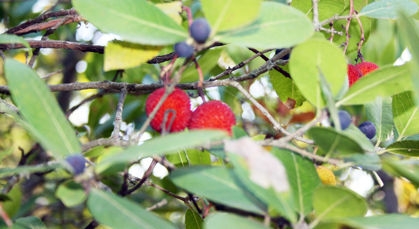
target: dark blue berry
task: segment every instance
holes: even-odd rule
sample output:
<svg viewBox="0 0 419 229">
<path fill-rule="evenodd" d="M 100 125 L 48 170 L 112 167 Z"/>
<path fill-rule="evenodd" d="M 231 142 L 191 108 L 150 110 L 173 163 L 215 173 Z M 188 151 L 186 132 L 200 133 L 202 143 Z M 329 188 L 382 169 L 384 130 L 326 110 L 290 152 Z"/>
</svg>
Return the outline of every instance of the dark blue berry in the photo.
<svg viewBox="0 0 419 229">
<path fill-rule="evenodd" d="M 174 45 L 174 50 L 176 54 L 180 57 L 188 58 L 192 56 L 194 51 L 194 48 L 190 45 L 189 45 L 185 42 L 179 42 Z"/>
<path fill-rule="evenodd" d="M 289 60 L 290 56 L 290 53 L 287 54 L 280 59 L 284 60 Z M 284 50 L 282 49 L 276 49 L 275 54 L 276 55 L 282 51 Z"/>
<path fill-rule="evenodd" d="M 199 18 L 194 20 L 189 29 L 191 36 L 196 42 L 201 43 L 205 43 L 209 36 L 211 31 L 211 29 L 206 19 L 204 18 Z"/>
<path fill-rule="evenodd" d="M 370 121 L 366 121 L 362 123 L 361 123 L 358 128 L 359 128 L 361 132 L 365 134 L 369 139 L 372 139 L 376 134 L 376 129 L 375 125 L 371 122 Z"/>
<path fill-rule="evenodd" d="M 350 114 L 346 111 L 342 110 L 339 110 L 338 113 L 339 118 L 341 126 L 341 129 L 344 130 L 348 128 L 351 123 L 351 118 Z M 332 125 L 333 126 L 334 126 L 333 122 Z"/>
<path fill-rule="evenodd" d="M 83 173 L 86 167 L 85 162 L 86 164 L 86 161 L 82 154 L 76 154 L 74 155 L 69 156 L 66 158 L 66 162 L 70 164 L 73 169 L 74 174 L 77 175 Z"/>
</svg>

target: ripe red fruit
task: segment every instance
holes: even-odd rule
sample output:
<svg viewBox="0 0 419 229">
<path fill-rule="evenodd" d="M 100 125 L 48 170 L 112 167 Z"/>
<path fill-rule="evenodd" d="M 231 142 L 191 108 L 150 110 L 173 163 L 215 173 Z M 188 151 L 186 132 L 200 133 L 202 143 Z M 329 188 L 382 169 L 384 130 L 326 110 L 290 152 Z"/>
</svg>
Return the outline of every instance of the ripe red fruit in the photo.
<svg viewBox="0 0 419 229">
<path fill-rule="evenodd" d="M 362 75 L 363 76 L 364 76 L 369 73 L 379 68 L 376 64 L 369 62 L 364 62 L 360 63 L 356 65 L 355 66 L 361 71 Z"/>
<path fill-rule="evenodd" d="M 348 64 L 348 73 L 349 83 L 349 87 L 353 85 L 362 75 L 362 72 L 355 66 L 351 64 Z"/>
<path fill-rule="evenodd" d="M 171 108 L 175 113 L 175 117 L 172 125 L 169 132 L 178 132 L 184 130 L 187 126 L 190 120 L 191 116 L 190 104 L 190 100 L 187 94 L 179 88 L 175 88 L 175 90 L 169 95 L 152 120 L 150 124 L 153 129 L 159 132 L 163 131 L 162 130 L 162 125 L 164 118 L 165 112 Z M 160 88 L 155 91 L 147 98 L 146 105 L 146 110 L 147 116 L 149 116 L 165 92 L 165 88 Z M 170 112 L 167 119 L 166 124 L 166 130 L 168 129 L 173 117 L 173 113 Z"/>
<path fill-rule="evenodd" d="M 235 116 L 234 114 L 228 105 L 220 101 L 213 100 L 205 103 L 199 106 L 193 111 L 190 122 L 188 128 L 192 130 L 193 129 L 218 129 L 223 130 L 227 132 L 231 135 L 231 127 L 236 124 Z"/>
</svg>

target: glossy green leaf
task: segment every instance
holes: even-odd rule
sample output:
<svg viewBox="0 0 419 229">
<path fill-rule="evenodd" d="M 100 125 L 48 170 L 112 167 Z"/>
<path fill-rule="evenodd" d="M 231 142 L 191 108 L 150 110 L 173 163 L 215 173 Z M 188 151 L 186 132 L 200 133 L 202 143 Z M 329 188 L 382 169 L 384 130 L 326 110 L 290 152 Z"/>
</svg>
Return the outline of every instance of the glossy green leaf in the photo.
<svg viewBox="0 0 419 229">
<path fill-rule="evenodd" d="M 276 192 L 273 188 L 264 188 L 250 180 L 250 176 L 249 171 L 248 164 L 245 159 L 241 156 L 236 154 L 229 154 L 229 158 L 234 167 L 234 172 L 243 184 L 257 197 L 261 200 L 268 206 L 273 208 L 284 217 L 293 223 L 297 222 L 297 217 L 294 210 L 293 201 L 292 197 L 291 192 L 284 192 L 280 193 Z M 282 180 L 277 182 L 283 182 Z"/>
<path fill-rule="evenodd" d="M 234 173 L 232 169 L 228 169 L 223 167 L 194 166 L 192 167 L 186 167 L 175 170 L 170 175 L 172 181 L 178 186 L 190 192 L 204 197 L 218 203 L 245 210 L 261 214 L 263 214 L 267 211 L 265 205 L 256 198 L 248 190 L 239 180 Z"/>
<path fill-rule="evenodd" d="M 346 156 L 351 155 L 357 153 L 361 153 L 364 151 L 358 143 L 352 139 L 340 133 L 335 130 L 330 128 L 316 127 L 312 127 L 308 132 L 313 140 L 319 147 L 323 152 L 325 154 L 336 152 L 335 156 Z"/>
<path fill-rule="evenodd" d="M 395 142 L 386 148 L 386 151 L 389 152 L 406 156 L 413 157 L 418 157 L 419 155 L 419 141 L 411 140 L 407 140 L 403 141 Z"/>
<path fill-rule="evenodd" d="M 69 208 L 74 207 L 82 203 L 87 197 L 86 193 L 81 184 L 75 182 L 71 180 L 71 181 L 66 182 L 59 185 L 57 189 L 55 194 L 57 198 L 58 198 L 62 201 L 65 206 Z"/>
<path fill-rule="evenodd" d="M 224 138 L 228 135 L 223 131 L 209 130 L 201 130 L 197 131 L 194 131 L 175 133 L 165 136 L 157 137 L 147 141 L 143 144 L 139 146 L 133 146 L 128 148 L 120 153 L 110 157 L 104 160 L 100 163 L 101 166 L 105 166 L 109 164 L 118 163 L 126 163 L 137 160 L 141 157 L 145 157 L 157 155 L 162 155 L 170 153 L 174 153 L 178 150 L 200 146 L 213 140 L 219 140 Z"/>
<path fill-rule="evenodd" d="M 214 34 L 219 31 L 222 31 L 234 29 L 247 25 L 254 21 L 259 14 L 262 0 L 201 0 L 202 8 L 205 14 L 205 16 L 211 27 L 213 35 Z"/>
<path fill-rule="evenodd" d="M 87 205 L 90 212 L 96 220 L 103 224 L 113 228 L 142 228 L 159 229 L 163 228 L 168 229 L 177 228 L 175 225 L 146 210 L 139 205 L 128 199 L 117 196 L 111 192 L 107 192 L 97 189 L 92 189 L 89 194 Z"/>
<path fill-rule="evenodd" d="M 392 105 L 393 113 L 394 124 L 397 130 L 399 135 L 398 140 L 400 140 L 404 137 L 410 136 L 414 135 L 419 134 L 419 106 L 415 105 L 414 99 L 412 93 L 413 92 L 405 92 L 400 94 L 393 96 L 393 101 Z"/>
<path fill-rule="evenodd" d="M 19 36 L 15 35 L 7 34 L 1 34 L 0 37 L 0 44 L 12 44 L 14 43 L 19 44 L 23 44 L 26 48 L 30 49 L 30 45 L 29 45 L 28 41 L 27 41 L 23 38 Z"/>
<path fill-rule="evenodd" d="M 371 171 L 377 171 L 381 169 L 382 167 L 381 160 L 379 156 L 378 156 L 376 152 L 367 152 L 364 154 L 355 154 L 345 158 L 344 159 L 345 162 L 349 162 L 353 164 L 355 166 L 360 167 L 364 170 Z"/>
<path fill-rule="evenodd" d="M 329 42 L 325 40 L 312 39 L 299 45 L 293 49 L 290 60 L 289 66 L 292 77 L 299 90 L 309 102 L 318 107 L 323 107 L 325 103 L 321 97 L 321 94 L 319 82 L 319 68 L 330 86 L 333 95 L 336 96 L 340 90 L 346 78 L 347 64 L 345 58 L 340 49 Z"/>
<path fill-rule="evenodd" d="M 203 229 L 204 223 L 204 221 L 198 213 L 193 210 L 189 209 L 187 209 L 185 216 L 185 228 L 188 229 Z"/>
<path fill-rule="evenodd" d="M 208 219 L 206 220 L 205 227 L 207 229 L 219 229 L 223 228 L 236 229 L 244 229 L 242 228 L 251 229 L 267 229 L 259 222 L 257 222 L 248 218 L 229 213 L 221 213 L 217 212 L 208 216 Z"/>
<path fill-rule="evenodd" d="M 365 136 L 356 126 L 351 124 L 348 128 L 343 131 L 340 131 L 341 134 L 353 140 L 366 152 L 375 152 L 375 149 L 373 144 L 371 143 L 370 139 Z"/>
<path fill-rule="evenodd" d="M 363 104 L 374 101 L 377 96 L 385 97 L 397 94 L 406 91 L 411 90 L 412 86 L 409 68 L 406 64 L 402 66 L 390 66 L 379 69 L 370 73 L 366 76 L 361 78 L 353 84 L 343 99 L 337 102 L 337 106 L 344 105 L 348 105 Z"/>
<path fill-rule="evenodd" d="M 62 112 L 57 102 L 51 93 L 49 89 L 33 69 L 15 60 L 7 59 L 4 66 L 6 78 L 14 101 L 19 108 L 19 112 L 37 134 L 37 136 L 32 136 L 35 138 L 58 159 L 64 158 L 67 155 L 82 151 L 74 130 Z"/>
<path fill-rule="evenodd" d="M 13 229 L 47 229 L 47 228 L 44 224 L 38 217 L 33 216 L 29 216 L 27 217 L 19 218 L 15 220 L 15 222 L 13 226 Z"/>
<path fill-rule="evenodd" d="M 377 97 L 373 102 L 365 104 L 365 108 L 368 119 L 370 121 L 375 125 L 377 131 L 376 136 L 378 141 L 381 142 L 385 141 L 391 137 L 394 123 L 393 124 L 392 97 Z"/>
<path fill-rule="evenodd" d="M 209 50 L 197 60 L 200 67 L 204 76 L 204 79 L 207 79 L 209 77 L 205 77 L 210 70 L 217 66 L 220 55 L 223 50 L 222 46 L 221 48 L 216 48 Z M 199 80 L 199 76 L 198 72 L 194 63 L 190 63 L 192 64 L 182 73 L 181 82 L 184 83 L 190 82 L 194 82 Z"/>
<path fill-rule="evenodd" d="M 384 215 L 381 215 L 365 217 L 352 217 L 330 220 L 326 222 L 322 222 L 322 223 L 315 227 L 315 229 L 334 229 L 349 228 L 372 229 L 392 229 L 396 228 L 411 229 L 416 229 L 419 223 L 419 219 L 403 214 L 388 214 Z"/>
<path fill-rule="evenodd" d="M 321 186 L 314 191 L 313 196 L 313 204 L 317 219 L 321 220 L 325 220 L 333 218 L 345 217 L 349 217 L 364 216 L 367 212 L 368 206 L 364 198 L 361 196 L 345 187 L 335 186 Z"/>
<path fill-rule="evenodd" d="M 108 43 L 105 49 L 104 71 L 116 70 L 121 69 L 131 68 L 139 65 L 146 62 L 156 56 L 162 48 L 162 46 L 143 45 L 126 42 L 116 40 Z"/>
<path fill-rule="evenodd" d="M 410 68 L 411 82 L 413 83 L 412 88 L 414 92 L 414 99 L 417 105 L 419 105 L 419 46 L 418 42 L 419 36 L 419 25 L 417 21 L 412 19 L 403 12 L 400 12 L 400 18 L 398 23 L 399 27 L 398 31 L 400 31 L 402 37 L 407 41 L 407 45 L 410 52 L 412 56 L 412 61 L 408 65 Z"/>
<path fill-rule="evenodd" d="M 181 167 L 193 165 L 210 165 L 211 163 L 211 157 L 209 152 L 207 151 L 203 151 L 195 149 L 188 149 L 186 150 L 179 150 L 171 154 L 166 155 L 166 159 L 170 162 L 177 166 L 181 166 Z"/>
<path fill-rule="evenodd" d="M 275 70 L 271 70 L 273 71 L 269 71 L 270 80 L 273 88 L 283 103 L 285 103 L 288 99 L 288 98 L 292 99 L 296 101 L 296 107 L 301 105 L 305 100 L 304 96 L 301 93 L 295 84 L 294 80 L 291 79 L 286 77 L 277 71 Z"/>
<path fill-rule="evenodd" d="M 404 11 L 406 15 L 411 15 L 415 14 L 418 10 L 418 6 L 416 3 L 409 0 L 380 0 L 367 5 L 359 12 L 359 16 L 366 16 L 379 19 L 394 19 L 399 16 L 398 11 Z"/>
<path fill-rule="evenodd" d="M 54 163 L 56 164 L 45 165 L 27 166 L 20 166 L 13 168 L 0 168 L 0 178 L 2 178 L 10 176 L 17 174 L 22 174 L 20 173 L 27 174 L 39 172 L 43 172 L 51 170 L 54 170 L 58 168 L 62 168 L 64 166 L 58 163 Z"/>
<path fill-rule="evenodd" d="M 263 2 L 259 18 L 253 23 L 240 29 L 233 30 L 218 34 L 215 38 L 218 41 L 236 45 L 256 48 L 260 49 L 275 48 L 288 48 L 300 43 L 312 36 L 314 29 L 311 21 L 301 12 L 294 8 L 284 4 L 269 2 Z"/>
<path fill-rule="evenodd" d="M 338 14 L 342 13 L 345 8 L 345 0 L 322 0 L 318 2 L 319 21 L 322 21 L 332 17 L 337 14 Z M 292 1 L 290 5 L 300 10 L 307 15 L 309 19 L 313 19 L 313 5 L 311 0 L 300 0 L 296 1 Z"/>
<path fill-rule="evenodd" d="M 277 148 L 273 148 L 271 152 L 278 158 L 279 158 L 285 167 L 287 172 L 288 179 L 290 183 L 293 195 L 294 206 L 299 214 L 302 216 L 307 214 L 311 212 L 313 208 L 312 205 L 312 198 L 313 192 L 320 184 L 321 186 L 321 181 L 317 173 L 313 163 L 308 159 L 296 154 L 286 150 L 281 150 Z"/>
<path fill-rule="evenodd" d="M 81 16 L 104 32 L 116 34 L 120 36 L 126 41 L 143 44 L 154 45 L 162 45 L 173 44 L 177 42 L 184 41 L 189 35 L 185 30 L 168 16 L 150 2 L 143 0 L 126 0 L 122 1 L 106 0 L 75 0 L 71 2 Z"/>
</svg>

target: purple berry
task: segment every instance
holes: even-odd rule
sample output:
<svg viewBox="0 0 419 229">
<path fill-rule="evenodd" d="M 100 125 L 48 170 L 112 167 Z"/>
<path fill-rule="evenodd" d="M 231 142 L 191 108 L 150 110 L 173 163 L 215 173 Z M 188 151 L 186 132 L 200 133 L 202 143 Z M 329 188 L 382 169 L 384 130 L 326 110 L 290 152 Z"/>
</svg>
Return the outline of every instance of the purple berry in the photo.
<svg viewBox="0 0 419 229">
<path fill-rule="evenodd" d="M 176 54 L 180 57 L 189 58 L 193 55 L 194 49 L 193 47 L 189 45 L 185 42 L 179 42 L 174 45 L 174 50 Z"/>
<path fill-rule="evenodd" d="M 346 111 L 342 110 L 339 110 L 338 113 L 339 118 L 341 126 L 341 129 L 344 130 L 348 128 L 351 123 L 351 118 L 350 114 Z M 334 126 L 333 122 L 332 125 L 333 126 Z"/>
<path fill-rule="evenodd" d="M 201 43 L 205 43 L 209 36 L 211 31 L 211 29 L 206 19 L 204 18 L 199 18 L 194 20 L 189 29 L 191 36 L 196 42 Z"/>
<path fill-rule="evenodd" d="M 371 122 L 370 121 L 366 121 L 362 123 L 361 123 L 358 128 L 359 128 L 361 132 L 365 134 L 369 139 L 372 139 L 376 134 L 376 129 L 375 125 Z"/>
<path fill-rule="evenodd" d="M 76 155 L 71 155 L 66 158 L 66 162 L 70 164 L 73 169 L 74 174 L 77 175 L 83 173 L 86 167 L 85 163 L 86 161 L 82 154 L 74 154 Z"/>
</svg>

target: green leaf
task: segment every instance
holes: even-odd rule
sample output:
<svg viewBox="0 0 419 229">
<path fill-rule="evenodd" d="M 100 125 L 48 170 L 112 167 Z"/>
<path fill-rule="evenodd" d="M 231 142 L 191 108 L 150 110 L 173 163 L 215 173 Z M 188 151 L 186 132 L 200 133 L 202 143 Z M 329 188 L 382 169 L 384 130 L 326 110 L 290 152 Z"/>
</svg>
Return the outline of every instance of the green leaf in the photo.
<svg viewBox="0 0 419 229">
<path fill-rule="evenodd" d="M 243 184 L 257 197 L 261 200 L 268 206 L 273 208 L 284 217 L 293 223 L 297 222 L 297 218 L 295 213 L 293 204 L 292 200 L 293 200 L 290 192 L 284 192 L 280 193 L 276 192 L 273 188 L 264 188 L 250 180 L 249 166 L 245 159 L 239 155 L 230 153 L 229 158 L 231 162 L 234 167 L 234 172 Z"/>
<path fill-rule="evenodd" d="M 185 30 L 168 16 L 150 2 L 143 0 L 126 0 L 122 1 L 106 0 L 75 0 L 71 2 L 79 14 L 88 21 L 104 32 L 116 34 L 120 36 L 126 41 L 143 44 L 156 45 L 162 45 L 173 44 L 187 39 L 189 35 Z"/>
<path fill-rule="evenodd" d="M 71 180 L 70 181 L 60 184 L 56 191 L 55 196 L 61 200 L 65 206 L 69 208 L 74 207 L 82 203 L 86 200 L 87 196 L 81 184 L 75 182 Z"/>
<path fill-rule="evenodd" d="M 58 163 L 54 163 L 56 164 L 45 165 L 27 166 L 19 166 L 15 168 L 0 168 L 0 178 L 2 178 L 18 174 L 23 173 L 27 174 L 39 172 L 45 172 L 50 170 L 54 170 L 58 168 L 62 168 L 64 166 Z"/>
<path fill-rule="evenodd" d="M 218 229 L 222 228 L 237 229 L 244 229 L 242 228 L 251 229 L 267 229 L 262 224 L 253 220 L 233 214 L 229 213 L 221 213 L 217 212 L 208 216 L 208 218 L 206 221 L 205 228 L 208 229 Z"/>
<path fill-rule="evenodd" d="M 36 73 L 33 69 L 15 60 L 7 59 L 4 65 L 5 75 L 14 101 L 19 108 L 19 111 L 22 116 L 29 124 L 34 131 L 30 131 L 31 135 L 35 130 L 38 136 L 32 136 L 42 143 L 43 147 L 51 152 L 56 158 L 61 159 L 70 154 L 81 152 L 81 148 L 74 130 L 62 112 L 59 106 L 49 89 Z"/>
<path fill-rule="evenodd" d="M 13 226 L 13 229 L 47 229 L 47 228 L 44 224 L 38 217 L 33 216 L 29 216 L 27 217 L 19 218 L 15 220 L 15 222 Z"/>
<path fill-rule="evenodd" d="M 166 159 L 170 162 L 177 166 L 181 166 L 182 167 L 192 165 L 210 165 L 211 163 L 211 157 L 209 152 L 207 151 L 203 151 L 195 149 L 188 149 L 186 150 L 179 150 L 172 154 L 166 155 Z"/>
<path fill-rule="evenodd" d="M 370 139 L 367 138 L 364 133 L 361 132 L 356 126 L 351 124 L 348 128 L 343 131 L 340 131 L 341 134 L 353 140 L 366 152 L 375 152 L 375 150 L 374 146 L 371 142 Z"/>
<path fill-rule="evenodd" d="M 335 126 L 336 130 L 340 131 L 341 130 L 341 126 L 340 119 L 338 115 L 338 111 L 335 105 L 335 101 L 329 84 L 325 78 L 319 66 L 318 65 L 319 77 L 319 81 L 321 90 L 321 94 L 323 98 L 323 99 L 326 103 L 326 106 L 331 118 L 331 119 Z"/>
<path fill-rule="evenodd" d="M 404 12 L 400 12 L 400 18 L 398 22 L 398 27 L 399 27 L 398 31 L 400 31 L 402 37 L 407 43 L 408 48 L 412 56 L 412 60 L 408 64 L 410 68 L 411 82 L 413 83 L 414 99 L 417 105 L 419 105 L 419 46 L 418 42 L 419 36 L 419 26 L 417 21 L 407 16 Z"/>
<path fill-rule="evenodd" d="M 351 155 L 357 153 L 361 153 L 364 151 L 358 143 L 352 139 L 335 130 L 330 128 L 316 127 L 312 127 L 308 132 L 311 137 L 323 152 L 323 154 L 333 153 L 334 152 L 339 153 L 335 156 L 339 157 Z"/>
<path fill-rule="evenodd" d="M 345 158 L 344 159 L 345 162 L 351 162 L 354 166 L 358 166 L 362 168 L 363 170 L 374 171 L 380 170 L 382 167 L 381 160 L 379 156 L 378 156 L 376 152 L 367 152 L 364 154 L 355 154 Z"/>
<path fill-rule="evenodd" d="M 159 217 L 152 213 L 147 211 L 139 205 L 125 198 L 120 197 L 110 192 L 105 192 L 98 189 L 92 189 L 89 194 L 87 205 L 89 210 L 95 219 L 101 223 L 113 228 L 142 228 L 159 229 L 163 228 L 168 229 L 177 228 L 175 225 Z"/>
<path fill-rule="evenodd" d="M 338 94 L 346 78 L 347 64 L 345 58 L 340 49 L 326 40 L 312 39 L 295 47 L 292 52 L 289 64 L 290 72 L 297 87 L 307 100 L 315 106 L 322 108 L 324 106 L 324 102 L 321 96 L 319 81 L 319 68 L 326 79 L 334 96 Z"/>
<path fill-rule="evenodd" d="M 354 227 L 369 228 L 392 229 L 396 228 L 411 229 L 416 229 L 419 224 L 419 219 L 402 214 L 388 214 L 384 215 L 365 217 L 358 217 L 348 218 L 344 221 L 350 221 L 354 225 L 358 225 Z"/>
<path fill-rule="evenodd" d="M 253 23 L 240 29 L 233 30 L 218 34 L 215 38 L 218 41 L 236 45 L 256 48 L 260 49 L 275 48 L 287 48 L 300 43 L 312 36 L 314 29 L 311 21 L 301 12 L 294 8 L 284 4 L 269 2 L 263 2 L 259 18 Z M 240 5 L 245 4 L 240 1 Z"/>
<path fill-rule="evenodd" d="M 343 99 L 337 102 L 337 106 L 343 105 L 347 105 L 364 104 L 375 100 L 377 96 L 385 97 L 390 96 L 406 91 L 411 90 L 412 86 L 410 74 L 409 70 L 409 66 L 405 65 L 401 66 L 390 66 L 381 68 L 370 73 L 366 76 L 361 78 L 351 86 L 347 93 Z"/>
<path fill-rule="evenodd" d="M 398 11 L 404 11 L 406 15 L 411 15 L 415 14 L 418 10 L 418 6 L 416 3 L 409 0 L 380 0 L 367 5 L 361 10 L 358 16 L 367 16 L 372 18 L 383 19 L 395 19 L 399 16 Z"/>
<path fill-rule="evenodd" d="M 199 58 L 197 60 L 200 67 L 202 71 L 204 78 L 204 79 L 208 79 L 208 77 L 205 77 L 210 70 L 217 66 L 220 55 L 223 50 L 223 48 L 214 48 L 210 50 L 209 50 L 203 55 Z M 183 83 L 199 81 L 199 75 L 194 63 L 193 63 L 182 73 L 181 82 Z"/>
<path fill-rule="evenodd" d="M 208 130 L 201 130 L 197 131 L 193 131 L 176 133 L 165 136 L 157 137 L 147 141 L 143 144 L 139 146 L 133 146 L 128 148 L 120 153 L 111 156 L 104 160 L 97 166 L 96 170 L 101 170 L 110 164 L 119 163 L 127 163 L 133 161 L 138 160 L 139 157 L 147 157 L 157 155 L 163 155 L 169 153 L 174 153 L 178 150 L 200 146 L 213 140 L 218 140 L 222 139 L 226 137 L 226 133 L 224 131 Z"/>
<path fill-rule="evenodd" d="M 193 210 L 189 209 L 187 209 L 185 216 L 185 225 L 186 229 L 202 229 L 204 225 L 204 221 L 198 213 Z"/>
<path fill-rule="evenodd" d="M 288 98 L 292 99 L 296 101 L 296 107 L 301 106 L 301 105 L 305 100 L 304 96 L 301 93 L 295 84 L 295 82 L 291 79 L 286 77 L 277 71 L 276 70 L 273 70 L 269 71 L 270 80 L 273 88 L 283 103 L 285 103 L 288 99 Z"/>
<path fill-rule="evenodd" d="M 301 217 L 311 212 L 313 208 L 312 205 L 312 198 L 313 192 L 320 184 L 321 186 L 321 181 L 312 162 L 309 159 L 301 157 L 301 156 L 286 150 L 281 150 L 277 148 L 272 148 L 272 154 L 279 158 L 285 167 L 288 178 L 288 180 L 290 183 L 293 194 L 293 199 L 295 208 L 300 214 Z"/>
<path fill-rule="evenodd" d="M 370 121 L 375 125 L 377 131 L 376 135 L 379 142 L 385 141 L 391 137 L 394 123 L 393 124 L 392 97 L 377 97 L 373 102 L 365 104 L 365 108 L 368 119 Z"/>
<path fill-rule="evenodd" d="M 412 165 L 412 161 L 406 160 L 402 161 L 404 160 L 397 161 L 397 159 L 392 157 L 390 157 L 383 160 L 383 169 L 386 171 L 391 173 L 396 176 L 403 177 L 407 179 L 414 185 L 419 188 L 419 170 L 416 165 L 415 167 L 416 159 L 413 163 L 413 167 Z"/>
<path fill-rule="evenodd" d="M 170 175 L 172 181 L 178 186 L 188 191 L 209 199 L 217 203 L 223 204 L 240 209 L 261 214 L 265 214 L 267 210 L 265 205 L 262 203 L 248 191 L 244 185 L 239 180 L 234 173 L 233 170 L 221 167 L 197 166 L 186 167 L 175 170 Z"/>
<path fill-rule="evenodd" d="M 319 21 L 322 21 L 332 17 L 337 14 L 338 14 L 342 13 L 345 8 L 345 0 L 322 0 L 318 2 Z M 313 19 L 313 5 L 311 0 L 300 0 L 296 1 L 291 1 L 291 6 L 296 8 L 300 10 L 305 14 L 307 15 L 309 19 Z"/>
<path fill-rule="evenodd" d="M 386 151 L 389 152 L 406 156 L 413 157 L 418 157 L 419 155 L 419 141 L 411 140 L 407 140 L 403 141 L 395 142 L 386 148 Z"/>
<path fill-rule="evenodd" d="M 414 135 L 419 134 L 419 106 L 415 105 L 414 99 L 412 93 L 413 92 L 406 92 L 393 96 L 393 106 L 392 104 L 394 123 L 399 135 L 398 140 L 400 140 L 404 137 L 410 136 Z"/>
<path fill-rule="evenodd" d="M 15 35 L 7 34 L 1 34 L 0 37 L 0 44 L 14 44 L 12 43 L 22 44 L 27 48 L 30 50 L 31 50 L 28 41 L 27 41 L 23 38 L 19 36 Z"/>
<path fill-rule="evenodd" d="M 156 46 L 136 44 L 127 42 L 119 41 L 116 40 L 112 42 L 109 42 L 105 48 L 104 71 L 108 71 L 112 70 L 123 69 L 134 67 L 146 62 L 156 56 L 162 48 L 162 46 Z"/>
<path fill-rule="evenodd" d="M 322 220 L 333 219 L 331 218 L 349 217 L 364 216 L 367 212 L 368 206 L 364 198 L 356 193 L 352 191 L 347 188 L 338 186 L 321 186 L 314 191 L 313 196 L 313 204 L 317 219 Z"/>
<path fill-rule="evenodd" d="M 211 26 L 212 34 L 214 34 L 219 31 L 222 31 L 234 29 L 247 25 L 254 21 L 259 14 L 262 0 L 201 0 L 202 8 L 205 14 L 206 18 Z"/>
</svg>

